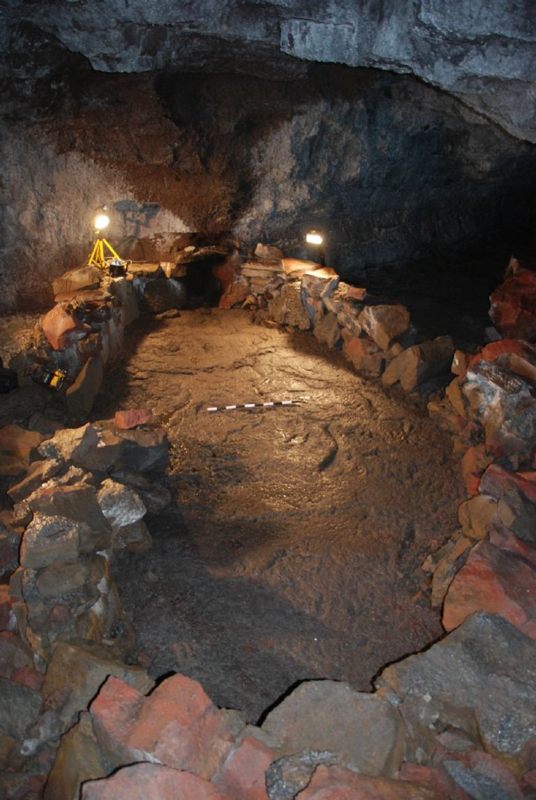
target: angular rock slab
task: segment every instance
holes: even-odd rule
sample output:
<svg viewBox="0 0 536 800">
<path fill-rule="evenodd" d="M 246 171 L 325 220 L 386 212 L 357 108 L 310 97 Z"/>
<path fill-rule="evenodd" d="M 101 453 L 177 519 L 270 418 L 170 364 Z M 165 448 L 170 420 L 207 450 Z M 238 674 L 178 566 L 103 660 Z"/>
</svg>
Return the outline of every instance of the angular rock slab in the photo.
<svg viewBox="0 0 536 800">
<path fill-rule="evenodd" d="M 210 778 L 220 770 L 231 749 L 233 742 L 244 726 L 238 714 L 218 709 L 210 700 L 198 683 L 179 673 L 163 681 L 146 699 L 140 692 L 114 677 L 108 678 L 90 707 L 90 711 L 98 741 L 109 762 L 118 766 L 138 761 L 156 761 L 176 769 L 185 769 L 205 778 Z"/>
<path fill-rule="evenodd" d="M 533 563 L 513 552 L 496 547 L 486 541 L 482 541 L 473 548 L 466 562 L 451 583 L 445 598 L 442 622 L 446 630 L 450 631 L 458 626 L 469 616 L 477 611 L 485 611 L 502 616 L 531 638 L 536 639 L 536 547 L 532 546 L 534 553 Z"/>
<path fill-rule="evenodd" d="M 500 617 L 483 613 L 471 616 L 458 628 L 426 651 L 409 657 L 388 667 L 381 674 L 375 685 L 391 690 L 408 729 L 408 747 L 406 759 L 424 761 L 434 749 L 434 734 L 448 728 L 464 732 L 479 746 L 494 754 L 523 761 L 524 749 L 536 734 L 536 642 L 525 636 L 515 627 Z"/>
<path fill-rule="evenodd" d="M 210 783 L 191 774 L 156 764 L 140 763 L 125 767 L 109 778 L 85 783 L 82 788 L 81 800 L 229 800 L 229 796 L 221 793 Z"/>
<path fill-rule="evenodd" d="M 356 692 L 347 683 L 327 681 L 305 681 L 267 715 L 261 729 L 279 743 L 278 754 L 284 755 L 310 750 L 336 753 L 344 765 L 371 775 L 394 775 L 400 766 L 404 749 L 404 725 L 396 709 L 388 702 L 374 695 Z"/>
<path fill-rule="evenodd" d="M 359 319 L 360 324 L 364 332 L 384 351 L 388 350 L 396 339 L 404 333 L 410 327 L 410 315 L 408 309 L 402 305 L 378 305 L 374 306 L 367 306 L 362 312 Z"/>
</svg>

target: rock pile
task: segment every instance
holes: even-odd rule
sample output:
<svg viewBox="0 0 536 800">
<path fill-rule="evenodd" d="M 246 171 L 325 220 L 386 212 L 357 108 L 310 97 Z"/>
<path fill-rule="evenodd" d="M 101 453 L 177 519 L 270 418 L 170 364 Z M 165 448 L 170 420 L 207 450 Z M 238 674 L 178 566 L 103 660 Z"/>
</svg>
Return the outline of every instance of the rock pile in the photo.
<svg viewBox="0 0 536 800">
<path fill-rule="evenodd" d="M 140 797 L 149 800 L 175 797 L 214 800 L 317 800 L 348 798 L 403 800 L 468 800 L 475 797 L 523 798 L 522 782 L 506 767 L 514 765 L 528 787 L 535 776 L 527 771 L 536 717 L 535 661 L 536 645 L 497 616 L 477 615 L 428 651 L 387 668 L 378 679 L 376 692 L 368 694 L 355 691 L 347 684 L 331 681 L 310 681 L 301 684 L 268 714 L 260 726 L 246 725 L 239 712 L 216 708 L 196 681 L 176 673 L 147 694 L 140 684 L 144 678 L 134 671 L 122 676 L 113 671 L 76 725 L 63 738 L 45 792 L 45 800 L 101 800 Z M 92 657 L 90 669 L 83 667 L 83 697 L 87 699 L 90 688 L 108 665 Z M 71 669 L 80 656 L 75 647 L 60 646 L 54 655 Z M 55 686 L 58 669 L 52 661 L 44 685 Z M 65 720 L 72 709 L 72 695 L 63 710 Z M 497 703 L 489 704 L 490 691 L 497 693 Z"/>
<path fill-rule="evenodd" d="M 13 504 L 12 525 L 1 523 L 0 572 L 10 583 L 0 585 L 0 680 L 3 684 L 0 702 L 0 795 L 7 798 L 36 796 L 44 781 L 62 733 L 70 727 L 108 675 L 114 674 L 145 691 L 153 685 L 141 669 L 129 667 L 120 660 L 128 657 L 135 641 L 132 626 L 124 614 L 110 568 L 114 553 L 125 548 L 139 553 L 151 546 L 151 537 L 143 519 L 147 511 L 162 510 L 170 501 L 170 494 L 161 484 L 161 473 L 168 463 L 167 441 L 163 430 L 150 426 L 151 413 L 145 409 L 118 412 L 115 419 L 71 429 L 61 429 L 49 438 L 9 425 L 9 442 L 20 441 L 17 450 L 31 460 L 26 476 L 7 490 Z"/>
<path fill-rule="evenodd" d="M 399 384 L 407 393 L 427 385 L 439 377 L 448 373 L 454 352 L 453 340 L 448 336 L 442 336 L 430 341 L 420 341 L 411 321 L 408 309 L 398 304 L 386 304 L 368 295 L 366 289 L 345 284 L 332 269 L 292 259 L 282 259 L 283 270 L 287 260 L 293 264 L 293 271 L 273 276 L 269 283 L 259 286 L 263 291 L 269 317 L 279 324 L 313 332 L 316 338 L 331 350 L 342 347 L 343 353 L 357 371 L 363 374 L 382 378 L 385 387 Z"/>
<path fill-rule="evenodd" d="M 409 391 L 425 387 L 450 365 L 454 377 L 441 400 L 429 403 L 429 412 L 452 432 L 469 496 L 458 509 L 461 530 L 424 564 L 432 579 L 432 603 L 442 610 L 446 636 L 427 650 L 384 668 L 370 694 L 354 691 L 347 683 L 308 680 L 293 690 L 256 725 L 247 725 L 240 712 L 216 708 L 197 682 L 177 673 L 155 686 L 141 667 L 127 664 L 133 638 L 109 570 L 116 550 L 144 551 L 151 543 L 143 515 L 164 508 L 171 497 L 151 476 L 167 466 L 167 441 L 146 409 L 119 411 L 114 420 L 38 434 L 13 425 L 0 430 L 0 444 L 7 455 L 8 475 L 27 473 L 8 489 L 14 506 L 11 525 L 4 519 L 0 527 L 1 574 L 12 579 L 0 587 L 0 793 L 9 800 L 44 796 L 45 800 L 78 800 L 190 798 L 197 800 L 462 800 L 485 799 L 528 800 L 536 791 L 536 352 L 529 322 L 536 306 L 518 287 L 533 280 L 517 268 L 492 296 L 492 316 L 498 328 L 512 338 L 494 340 L 475 353 L 454 352 L 449 336 L 419 343 L 404 306 L 375 302 L 364 290 L 344 284 L 333 271 L 283 259 L 269 247 L 256 251 L 256 261 L 227 285 L 247 284 L 248 294 L 279 323 L 310 331 L 329 348 L 341 347 L 355 368 Z M 62 310 L 56 312 L 55 342 L 67 351 L 77 339 Z"/>
</svg>

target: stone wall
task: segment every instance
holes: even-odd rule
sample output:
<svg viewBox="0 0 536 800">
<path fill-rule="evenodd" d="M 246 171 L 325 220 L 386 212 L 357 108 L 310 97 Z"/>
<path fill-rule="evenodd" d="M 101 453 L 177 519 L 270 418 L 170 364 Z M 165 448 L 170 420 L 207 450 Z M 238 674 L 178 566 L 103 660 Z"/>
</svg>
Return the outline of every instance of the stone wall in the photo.
<svg viewBox="0 0 536 800">
<path fill-rule="evenodd" d="M 345 683 L 314 681 L 301 683 L 255 726 L 246 725 L 239 712 L 216 708 L 196 681 L 176 674 L 155 687 L 140 667 L 127 665 L 132 638 L 107 566 L 115 551 L 126 547 L 137 551 L 150 547 L 150 536 L 142 520 L 146 511 L 163 509 L 171 498 L 158 476 L 168 460 L 165 435 L 151 425 L 150 411 L 118 412 L 113 420 L 40 434 L 11 426 L 0 431 L 3 451 L 11 453 L 11 470 L 30 469 L 24 479 L 10 488 L 15 528 L 4 527 L 0 538 L 3 568 L 10 572 L 16 564 L 16 541 L 21 536 L 20 565 L 0 594 L 0 663 L 4 702 L 0 709 L 4 772 L 0 779 L 6 797 L 38 797 L 44 784 L 46 800 L 128 798 L 142 787 L 146 800 L 181 794 L 209 800 L 311 800 L 355 794 L 400 800 L 466 800 L 477 795 L 523 800 L 534 788 L 536 589 L 534 443 L 536 439 L 536 349 L 525 339 L 536 339 L 535 275 L 513 260 L 506 281 L 492 296 L 493 340 L 475 353 L 454 352 L 449 336 L 422 342 L 404 306 L 379 302 L 364 289 L 344 284 L 332 270 L 281 257 L 276 249 L 261 245 L 235 278 L 259 322 L 271 315 L 279 324 L 311 331 L 330 348 L 340 347 L 357 370 L 409 391 L 428 389 L 452 367 L 455 376 L 442 400 L 432 400 L 428 410 L 453 433 L 469 497 L 459 508 L 461 531 L 424 565 L 431 576 L 431 603 L 442 607 L 446 636 L 427 650 L 383 669 L 372 693 L 358 693 Z"/>
</svg>

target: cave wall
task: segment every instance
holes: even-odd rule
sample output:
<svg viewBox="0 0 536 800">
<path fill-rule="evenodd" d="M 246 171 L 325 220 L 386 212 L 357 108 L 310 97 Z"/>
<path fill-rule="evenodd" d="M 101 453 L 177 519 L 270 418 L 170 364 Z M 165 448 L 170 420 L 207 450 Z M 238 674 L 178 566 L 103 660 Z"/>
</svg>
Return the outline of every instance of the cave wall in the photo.
<svg viewBox="0 0 536 800">
<path fill-rule="evenodd" d="M 232 232 L 251 248 L 259 239 L 280 245 L 290 255 L 303 255 L 303 232 L 312 225 L 326 230 L 328 260 L 347 280 L 362 280 L 365 272 L 415 260 L 430 260 L 430 271 L 441 258 L 462 261 L 474 253 L 484 257 L 497 251 L 500 263 L 534 226 L 536 146 L 516 138 L 454 97 L 408 74 L 323 64 L 308 64 L 274 49 L 272 38 L 283 22 L 252 6 L 239 70 L 237 59 L 243 40 L 243 14 L 226 20 L 236 26 L 234 44 L 220 47 L 207 35 L 204 53 L 197 53 L 195 35 L 189 45 L 190 70 L 169 71 L 170 64 L 188 62 L 178 34 L 175 61 L 161 43 L 159 26 L 149 47 L 145 25 L 154 26 L 150 2 L 143 13 L 134 1 L 127 12 L 140 17 L 125 24 L 119 5 L 104 32 L 100 49 L 108 47 L 112 32 L 124 63 L 98 59 L 90 6 L 73 3 L 79 12 L 75 25 L 63 3 L 34 3 L 34 23 L 23 10 L 33 4 L 13 3 L 8 22 L 0 14 L 0 151 L 3 167 L 0 195 L 0 273 L 3 309 L 45 304 L 51 278 L 85 259 L 93 238 L 91 223 L 95 207 L 105 203 L 112 209 L 111 241 L 127 256 L 134 238 L 173 231 Z M 391 20 L 394 50 L 402 29 Z M 115 74 L 118 68 L 148 70 L 142 74 Z M 200 20 L 208 10 L 203 3 L 195 8 Z M 135 47 L 142 47 L 145 59 L 134 59 Z M 329 61 L 329 53 L 317 51 L 318 60 Z M 461 28 L 461 18 L 452 17 L 450 24 Z M 474 35 L 478 25 L 465 20 Z M 520 26 L 511 36 L 525 36 Z M 379 27 L 386 33 L 387 15 Z"/>
</svg>

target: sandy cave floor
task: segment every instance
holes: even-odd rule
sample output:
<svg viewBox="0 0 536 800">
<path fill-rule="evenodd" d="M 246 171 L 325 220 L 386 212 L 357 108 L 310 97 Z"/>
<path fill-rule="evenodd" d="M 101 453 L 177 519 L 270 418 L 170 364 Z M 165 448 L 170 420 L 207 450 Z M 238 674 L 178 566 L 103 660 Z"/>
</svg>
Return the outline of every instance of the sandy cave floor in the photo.
<svg viewBox="0 0 536 800">
<path fill-rule="evenodd" d="M 120 556 L 115 571 L 120 593 L 154 677 L 178 670 L 200 680 L 217 704 L 244 709 L 252 721 L 298 680 L 319 677 L 342 679 L 365 691 L 380 667 L 426 645 L 441 634 L 439 620 L 419 591 L 422 560 L 456 528 L 455 509 L 462 494 L 450 441 L 413 402 L 387 397 L 380 386 L 356 376 L 339 354 L 328 353 L 311 335 L 252 325 L 245 312 L 195 310 L 171 318 L 133 326 L 127 342 L 128 357 L 110 377 L 94 415 L 109 415 L 119 407 L 152 406 L 169 433 L 172 450 L 170 483 L 176 503 L 161 514 L 147 519 L 155 543 L 149 554 Z M 303 398 L 303 404 L 275 409 L 207 414 L 207 405 Z"/>
</svg>

